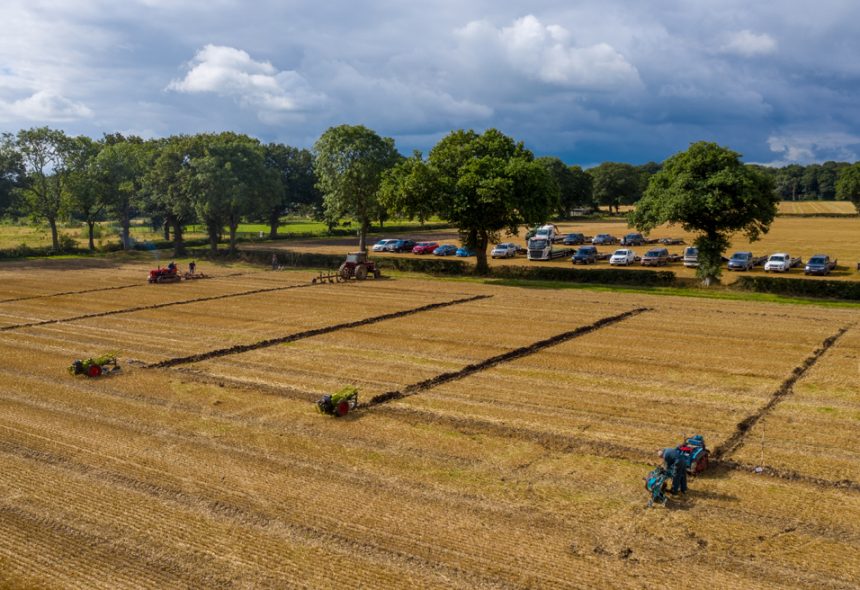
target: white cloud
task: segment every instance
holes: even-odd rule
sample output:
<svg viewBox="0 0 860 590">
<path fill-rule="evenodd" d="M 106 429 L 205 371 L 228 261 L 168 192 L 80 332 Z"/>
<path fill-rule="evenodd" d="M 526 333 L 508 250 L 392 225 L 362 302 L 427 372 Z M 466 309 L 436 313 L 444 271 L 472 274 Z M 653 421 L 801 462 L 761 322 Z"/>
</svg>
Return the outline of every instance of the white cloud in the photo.
<svg viewBox="0 0 860 590">
<path fill-rule="evenodd" d="M 93 117 L 92 110 L 85 105 L 49 91 L 40 90 L 28 97 L 8 102 L 0 100 L 0 118 L 10 120 L 24 120 L 42 122 L 69 122 Z"/>
<path fill-rule="evenodd" d="M 184 78 L 171 81 L 166 89 L 184 93 L 213 93 L 238 100 L 242 105 L 259 108 L 261 117 L 271 119 L 274 113 L 306 110 L 324 100 L 323 95 L 314 92 L 302 75 L 293 70 L 278 71 L 269 61 L 255 61 L 247 52 L 235 48 L 210 44 L 201 49 L 190 62 L 190 68 Z"/>
<path fill-rule="evenodd" d="M 746 57 L 771 54 L 775 52 L 777 48 L 777 42 L 769 35 L 765 33 L 757 34 L 747 30 L 743 30 L 730 35 L 727 43 L 721 48 L 723 52 L 730 53 Z"/>
<path fill-rule="evenodd" d="M 829 159 L 854 162 L 858 159 L 857 150 L 860 146 L 860 136 L 839 131 L 829 132 L 813 132 L 795 131 L 769 137 L 767 141 L 769 147 L 772 152 L 781 154 L 781 158 L 770 164 L 779 166 L 791 163 L 811 163 Z"/>
<path fill-rule="evenodd" d="M 607 43 L 598 43 L 582 47 L 573 45 L 570 32 L 563 27 L 555 24 L 545 25 L 532 14 L 513 21 L 511 26 L 499 29 L 485 21 L 472 21 L 456 32 L 463 43 L 464 58 L 469 61 L 501 60 L 519 74 L 548 84 L 577 89 L 606 89 L 641 84 L 637 69 L 620 53 Z"/>
</svg>

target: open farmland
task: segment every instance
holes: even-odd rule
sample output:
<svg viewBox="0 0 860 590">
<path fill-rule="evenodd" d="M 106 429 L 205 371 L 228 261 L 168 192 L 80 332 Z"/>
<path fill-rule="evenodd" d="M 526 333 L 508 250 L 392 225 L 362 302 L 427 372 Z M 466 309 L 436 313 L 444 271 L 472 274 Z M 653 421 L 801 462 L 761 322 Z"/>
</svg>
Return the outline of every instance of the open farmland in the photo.
<svg viewBox="0 0 860 590">
<path fill-rule="evenodd" d="M 860 418 L 860 310 L 589 291 L 521 289 L 465 282 L 401 279 L 309 286 L 310 273 L 262 271 L 247 267 L 202 267 L 213 279 L 169 285 L 144 285 L 146 264 L 56 260 L 0 265 L 0 583 L 0 587 L 252 587 L 639 588 L 666 584 L 744 588 L 855 588 L 860 566 L 860 456 L 853 449 Z M 699 432 L 724 461 L 690 484 L 690 494 L 664 508 L 647 509 L 642 479 L 656 459 L 655 450 Z M 64 369 L 73 358 L 119 349 L 125 370 L 101 379 L 71 378 Z M 363 407 L 342 420 L 319 416 L 312 401 L 348 383 L 360 387 Z M 751 472 L 760 462 L 761 428 L 765 434 L 764 473 Z"/>
</svg>

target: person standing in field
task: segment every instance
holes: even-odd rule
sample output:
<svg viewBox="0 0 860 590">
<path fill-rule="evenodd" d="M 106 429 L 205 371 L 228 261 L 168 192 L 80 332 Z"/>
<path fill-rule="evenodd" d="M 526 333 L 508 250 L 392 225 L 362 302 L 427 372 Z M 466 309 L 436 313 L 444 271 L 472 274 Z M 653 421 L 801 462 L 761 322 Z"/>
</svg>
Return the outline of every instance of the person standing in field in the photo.
<svg viewBox="0 0 860 590">
<path fill-rule="evenodd" d="M 684 494 L 687 490 L 686 471 L 686 462 L 681 452 L 676 448 L 665 448 L 658 451 L 658 456 L 664 460 L 666 471 L 672 476 L 672 482 L 671 493 L 674 494 L 680 493 Z"/>
<path fill-rule="evenodd" d="M 277 270 L 279 265 L 278 260 L 277 254 L 273 254 L 271 262 L 272 270 Z"/>
<path fill-rule="evenodd" d="M 195 274 L 196 267 L 196 263 L 195 261 L 191 261 L 189 264 L 189 271 L 191 275 Z"/>
</svg>

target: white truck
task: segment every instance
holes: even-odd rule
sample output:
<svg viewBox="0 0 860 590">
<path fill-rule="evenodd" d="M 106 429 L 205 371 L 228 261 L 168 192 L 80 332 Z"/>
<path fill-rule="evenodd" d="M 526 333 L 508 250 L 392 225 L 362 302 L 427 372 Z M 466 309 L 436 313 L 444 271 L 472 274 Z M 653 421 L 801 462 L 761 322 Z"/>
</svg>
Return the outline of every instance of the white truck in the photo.
<svg viewBox="0 0 860 590">
<path fill-rule="evenodd" d="M 793 258 L 787 253 L 775 253 L 770 255 L 764 265 L 764 272 L 788 272 L 791 268 L 802 264 L 801 258 Z"/>
<path fill-rule="evenodd" d="M 572 253 L 572 249 L 562 246 L 555 245 L 564 239 L 555 224 L 548 224 L 538 228 L 535 233 L 528 241 L 527 256 L 528 260 L 549 260 L 568 256 Z"/>
</svg>

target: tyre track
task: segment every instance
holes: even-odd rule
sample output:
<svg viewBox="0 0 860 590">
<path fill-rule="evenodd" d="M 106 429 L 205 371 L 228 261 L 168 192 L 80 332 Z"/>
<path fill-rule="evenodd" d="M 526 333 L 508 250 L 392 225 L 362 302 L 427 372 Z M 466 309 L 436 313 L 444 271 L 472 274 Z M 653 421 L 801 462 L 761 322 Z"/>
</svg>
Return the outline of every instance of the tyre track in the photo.
<svg viewBox="0 0 860 590">
<path fill-rule="evenodd" d="M 616 315 L 603 318 L 592 323 L 536 342 L 487 359 L 483 361 L 468 365 L 457 371 L 447 372 L 408 386 L 400 390 L 383 393 L 373 397 L 370 401 L 362 405 L 366 408 L 389 402 L 422 392 L 442 384 L 461 379 L 478 372 L 484 371 L 497 365 L 531 355 L 545 349 L 591 333 L 604 327 L 617 323 L 634 316 L 650 310 L 652 308 L 640 307 Z"/>
<path fill-rule="evenodd" d="M 738 423 L 733 434 L 714 450 L 713 459 L 719 461 L 738 450 L 744 443 L 747 435 L 758 422 L 768 414 L 784 399 L 793 393 L 795 383 L 806 374 L 818 361 L 854 324 L 852 324 L 841 328 L 834 334 L 826 338 L 817 349 L 799 365 L 795 367 L 791 374 L 772 394 L 768 402 L 757 411 Z"/>
<path fill-rule="evenodd" d="M 77 321 L 123 314 L 202 302 L 280 291 L 315 286 L 310 283 L 257 289 L 236 293 L 202 297 L 190 299 L 115 310 L 82 315 L 65 318 L 45 320 L 0 327 L 0 331 L 10 331 L 25 328 Z"/>
<path fill-rule="evenodd" d="M 449 301 L 430 304 L 406 310 L 384 314 L 368 318 L 300 332 L 243 345 L 238 345 L 182 357 L 177 357 L 145 365 L 145 368 L 164 368 L 193 363 L 220 357 L 247 352 L 280 344 L 287 343 L 337 331 L 374 324 L 384 321 L 408 316 L 445 307 L 491 298 L 493 295 L 478 295 Z M 312 285 L 298 285 L 297 287 Z"/>
</svg>

